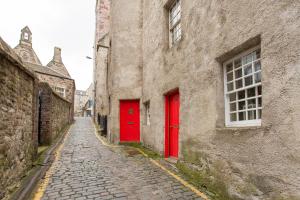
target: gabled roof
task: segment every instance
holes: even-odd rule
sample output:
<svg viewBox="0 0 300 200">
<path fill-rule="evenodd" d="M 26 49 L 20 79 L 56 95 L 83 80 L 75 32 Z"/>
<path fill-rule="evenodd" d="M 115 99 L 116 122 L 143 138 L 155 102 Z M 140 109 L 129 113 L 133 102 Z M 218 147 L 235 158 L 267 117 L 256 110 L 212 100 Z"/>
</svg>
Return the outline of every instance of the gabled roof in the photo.
<svg viewBox="0 0 300 200">
<path fill-rule="evenodd" d="M 21 57 L 24 62 L 28 62 L 34 64 L 42 65 L 41 61 L 40 60 L 35 52 L 31 46 L 26 45 L 22 44 L 18 44 L 14 49 L 17 54 Z"/>
<path fill-rule="evenodd" d="M 54 50 L 54 54 L 53 58 L 47 65 L 47 67 L 67 77 L 71 78 L 68 72 L 68 71 L 62 61 L 61 53 L 61 49 L 57 47 L 55 47 Z"/>
<path fill-rule="evenodd" d="M 22 30 L 21 28 L 21 32 L 27 32 L 31 34 L 32 34 L 32 33 L 28 26 L 25 26 Z"/>
<path fill-rule="evenodd" d="M 27 62 L 35 64 L 42 65 L 40 61 L 40 60 L 32 47 L 32 34 L 28 26 L 26 26 L 21 30 L 21 34 L 19 43 L 14 49 L 17 54 L 21 57 L 24 62 Z M 27 36 L 28 38 L 25 37 L 25 34 L 30 34 Z"/>
<path fill-rule="evenodd" d="M 71 79 L 71 78 L 66 76 L 51 69 L 51 68 L 40 65 L 29 63 L 25 63 L 26 66 L 31 70 L 35 72 L 44 74 L 54 76 L 63 78 L 67 79 Z"/>
</svg>

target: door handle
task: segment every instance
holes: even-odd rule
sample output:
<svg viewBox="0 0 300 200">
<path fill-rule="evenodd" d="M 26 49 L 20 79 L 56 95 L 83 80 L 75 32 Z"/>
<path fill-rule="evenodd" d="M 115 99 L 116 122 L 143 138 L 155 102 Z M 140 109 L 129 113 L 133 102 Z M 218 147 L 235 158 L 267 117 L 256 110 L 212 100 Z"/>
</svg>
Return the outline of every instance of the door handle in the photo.
<svg viewBox="0 0 300 200">
<path fill-rule="evenodd" d="M 135 123 L 133 122 L 128 122 L 128 125 L 133 125 Z"/>
<path fill-rule="evenodd" d="M 179 128 L 179 126 L 177 125 L 173 125 L 169 127 L 173 128 Z"/>
</svg>

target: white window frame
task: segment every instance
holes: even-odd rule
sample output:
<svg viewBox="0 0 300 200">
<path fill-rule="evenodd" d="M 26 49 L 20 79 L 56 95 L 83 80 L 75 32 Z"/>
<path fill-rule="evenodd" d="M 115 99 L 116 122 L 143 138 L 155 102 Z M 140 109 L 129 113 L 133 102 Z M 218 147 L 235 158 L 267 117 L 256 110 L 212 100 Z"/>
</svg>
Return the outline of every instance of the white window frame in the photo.
<svg viewBox="0 0 300 200">
<path fill-rule="evenodd" d="M 234 93 L 240 91 L 246 90 L 251 88 L 257 88 L 258 86 L 262 86 L 262 82 L 256 83 L 252 79 L 253 84 L 252 84 L 248 86 L 244 86 L 245 84 L 246 83 L 242 83 L 244 87 L 238 89 L 235 89 L 235 82 L 234 84 L 233 89 L 232 91 L 228 92 L 227 89 L 227 76 L 226 65 L 230 63 L 239 58 L 241 58 L 257 50 L 261 49 L 259 45 L 241 53 L 227 61 L 223 63 L 223 72 L 224 88 L 225 110 L 225 123 L 226 127 L 246 127 L 257 126 L 261 126 L 261 119 L 249 120 L 231 122 L 230 119 L 230 106 L 229 93 Z M 255 60 L 251 61 L 252 65 L 252 70 L 253 78 L 254 80 L 254 75 L 254 74 L 262 71 L 262 66 L 261 61 L 262 59 L 260 54 L 260 58 Z M 254 68 L 254 63 L 260 61 L 261 67 L 260 71 L 254 72 Z M 246 77 L 249 75 L 244 75 L 244 66 L 250 65 L 247 63 L 241 66 L 242 70 L 242 78 L 240 78 L 244 81 L 244 77 Z M 247 119 L 248 112 L 247 97 L 244 98 L 245 102 L 246 102 L 245 106 L 246 117 Z M 262 98 L 263 92 L 264 91 L 261 91 L 261 95 L 258 95 L 257 90 L 258 89 L 255 89 L 255 98 Z M 258 111 L 259 109 L 263 110 L 262 106 L 258 108 L 258 103 L 256 99 L 256 116 L 258 115 Z M 236 105 L 236 110 L 237 116 L 238 118 L 238 105 Z M 236 103 L 240 100 L 236 99 Z M 233 78 L 234 83 L 236 78 Z M 234 73 L 234 68 L 233 70 L 233 75 Z M 248 92 L 245 92 L 245 96 L 246 94 Z"/>
<path fill-rule="evenodd" d="M 64 97 L 66 97 L 66 89 L 63 87 L 61 87 L 55 86 L 55 90 L 56 92 Z M 58 91 L 61 90 L 63 91 Z"/>
<path fill-rule="evenodd" d="M 181 18 L 182 16 L 181 11 L 181 0 L 174 0 L 174 1 L 171 5 L 168 10 L 169 20 L 169 41 L 170 47 L 171 47 L 177 43 L 182 39 Z M 179 11 L 175 17 L 173 19 L 172 16 L 172 12 L 173 8 L 177 6 L 178 4 L 179 8 Z M 179 19 L 173 24 L 171 24 L 172 20 L 176 18 L 179 14 Z M 174 40 L 174 36 L 175 32 L 179 34 L 176 39 L 177 40 Z M 177 31 L 173 31 L 177 28 L 179 29 Z"/>
</svg>

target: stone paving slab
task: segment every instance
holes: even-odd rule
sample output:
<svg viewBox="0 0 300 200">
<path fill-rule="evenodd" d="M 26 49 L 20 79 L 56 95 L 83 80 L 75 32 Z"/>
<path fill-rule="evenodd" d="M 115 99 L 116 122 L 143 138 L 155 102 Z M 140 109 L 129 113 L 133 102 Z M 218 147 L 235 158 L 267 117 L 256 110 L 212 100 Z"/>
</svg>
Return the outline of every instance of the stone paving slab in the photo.
<svg viewBox="0 0 300 200">
<path fill-rule="evenodd" d="M 62 149 L 61 156 L 54 164 L 54 170 L 42 199 L 44 200 L 69 199 L 99 199 L 103 200 L 108 199 L 136 199 L 151 200 L 162 199 L 166 200 L 171 199 L 201 199 L 194 193 L 180 183 L 175 179 L 151 163 L 148 159 L 141 156 L 135 156 L 131 157 L 121 153 L 116 152 L 105 146 L 97 139 L 94 133 L 94 127 L 90 118 L 77 118 L 75 123 L 72 127 Z"/>
</svg>

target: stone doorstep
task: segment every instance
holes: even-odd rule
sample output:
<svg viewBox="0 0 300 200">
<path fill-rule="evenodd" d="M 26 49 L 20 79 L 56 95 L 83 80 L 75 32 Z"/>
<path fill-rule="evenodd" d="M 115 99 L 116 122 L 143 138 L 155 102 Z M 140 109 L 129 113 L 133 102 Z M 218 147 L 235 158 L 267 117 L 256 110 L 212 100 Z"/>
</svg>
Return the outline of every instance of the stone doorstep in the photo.
<svg viewBox="0 0 300 200">
<path fill-rule="evenodd" d="M 40 181 L 45 175 L 54 160 L 54 153 L 63 141 L 72 124 L 71 124 L 59 138 L 54 144 L 53 143 L 45 153 L 44 151 L 45 158 L 42 165 L 37 166 L 33 168 L 29 175 L 22 180 L 19 189 L 12 194 L 10 199 L 13 200 L 20 200 L 29 199 L 32 197 L 33 193 L 37 188 L 37 187 L 40 182 Z"/>
</svg>

